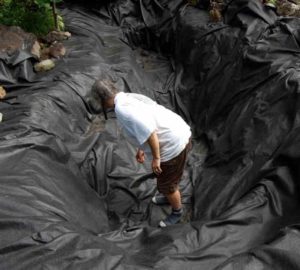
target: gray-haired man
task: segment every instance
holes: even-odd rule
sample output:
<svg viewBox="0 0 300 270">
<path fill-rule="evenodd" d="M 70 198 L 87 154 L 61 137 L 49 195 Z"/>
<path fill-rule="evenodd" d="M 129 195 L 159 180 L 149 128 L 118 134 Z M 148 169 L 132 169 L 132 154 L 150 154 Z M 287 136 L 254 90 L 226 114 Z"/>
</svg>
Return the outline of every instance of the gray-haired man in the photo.
<svg viewBox="0 0 300 270">
<path fill-rule="evenodd" d="M 151 200 L 158 204 L 162 203 L 165 197 L 172 207 L 172 212 L 166 219 L 159 222 L 159 226 L 164 227 L 178 223 L 182 215 L 181 195 L 178 186 L 182 176 L 187 155 L 190 145 L 191 132 L 190 128 L 180 116 L 170 110 L 165 108 L 146 96 L 138 94 L 119 92 L 111 80 L 105 79 L 103 80 L 97 80 L 92 87 L 92 94 L 95 100 L 101 105 L 106 118 L 106 109 L 113 108 L 115 111 L 117 119 L 127 136 L 138 148 L 136 156 L 137 161 L 141 163 L 145 162 L 145 153 L 149 153 L 152 157 L 152 171 L 156 174 L 158 191 L 166 197 L 156 196 Z"/>
</svg>

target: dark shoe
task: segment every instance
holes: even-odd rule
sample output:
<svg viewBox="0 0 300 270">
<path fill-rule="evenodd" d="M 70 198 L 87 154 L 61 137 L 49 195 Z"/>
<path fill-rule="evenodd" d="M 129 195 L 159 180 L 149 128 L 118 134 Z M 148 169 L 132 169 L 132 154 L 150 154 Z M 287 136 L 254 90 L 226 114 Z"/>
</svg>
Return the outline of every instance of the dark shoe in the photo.
<svg viewBox="0 0 300 270">
<path fill-rule="evenodd" d="M 159 222 L 159 227 L 165 227 L 176 224 L 179 222 L 182 216 L 183 211 L 182 209 L 178 210 L 174 210 L 173 208 L 172 212 L 166 219 Z"/>
<path fill-rule="evenodd" d="M 163 194 L 159 193 L 155 195 L 152 199 L 152 201 L 153 203 L 158 205 L 169 204 L 168 200 Z"/>
</svg>

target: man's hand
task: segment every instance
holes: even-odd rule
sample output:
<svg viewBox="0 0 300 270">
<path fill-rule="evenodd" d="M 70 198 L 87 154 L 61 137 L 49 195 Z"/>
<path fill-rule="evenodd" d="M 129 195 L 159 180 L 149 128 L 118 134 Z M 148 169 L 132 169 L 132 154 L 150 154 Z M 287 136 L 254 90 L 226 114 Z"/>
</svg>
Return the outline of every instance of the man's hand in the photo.
<svg viewBox="0 0 300 270">
<path fill-rule="evenodd" d="M 152 163 L 152 168 L 153 172 L 157 175 L 161 174 L 162 170 L 160 166 L 160 150 L 158 137 L 156 131 L 152 132 L 147 141 L 151 149 L 152 154 L 153 158 Z"/>
<path fill-rule="evenodd" d="M 154 158 L 152 161 L 152 169 L 155 174 L 158 175 L 162 173 L 162 170 L 160 166 L 160 159 L 158 158 Z"/>
<path fill-rule="evenodd" d="M 139 149 L 138 150 L 136 156 L 136 160 L 140 163 L 144 163 L 145 159 L 145 154 L 143 150 Z"/>
</svg>

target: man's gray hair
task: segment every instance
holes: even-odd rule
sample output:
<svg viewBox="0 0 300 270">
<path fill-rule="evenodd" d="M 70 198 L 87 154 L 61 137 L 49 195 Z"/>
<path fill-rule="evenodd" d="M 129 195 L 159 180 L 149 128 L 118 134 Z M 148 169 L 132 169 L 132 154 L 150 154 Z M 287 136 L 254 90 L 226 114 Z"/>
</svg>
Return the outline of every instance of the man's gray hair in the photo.
<svg viewBox="0 0 300 270">
<path fill-rule="evenodd" d="M 104 102 L 109 99 L 115 96 L 118 92 L 118 91 L 114 84 L 112 80 L 105 78 L 107 79 L 99 79 L 95 81 L 91 89 L 91 94 L 88 99 L 88 103 L 90 108 L 93 113 L 99 113 L 103 112 L 106 120 L 107 118 L 106 110 L 104 108 Z"/>
<path fill-rule="evenodd" d="M 102 79 L 104 80 L 98 79 L 100 80 L 96 80 L 91 89 L 92 95 L 95 99 L 100 101 L 101 103 L 108 99 L 109 99 L 115 96 L 118 92 L 114 84 L 111 80 L 107 79 Z"/>
</svg>

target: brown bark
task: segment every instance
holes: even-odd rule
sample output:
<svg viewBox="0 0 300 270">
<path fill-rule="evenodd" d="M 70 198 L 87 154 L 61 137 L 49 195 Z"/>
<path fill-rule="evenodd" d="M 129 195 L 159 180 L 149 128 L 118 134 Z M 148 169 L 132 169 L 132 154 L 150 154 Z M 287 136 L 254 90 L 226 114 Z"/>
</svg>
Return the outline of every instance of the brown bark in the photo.
<svg viewBox="0 0 300 270">
<path fill-rule="evenodd" d="M 57 1 L 53 0 L 51 4 L 52 5 L 53 19 L 54 17 L 55 30 L 59 31 L 58 26 L 58 21 L 56 7 L 56 2 Z"/>
</svg>

